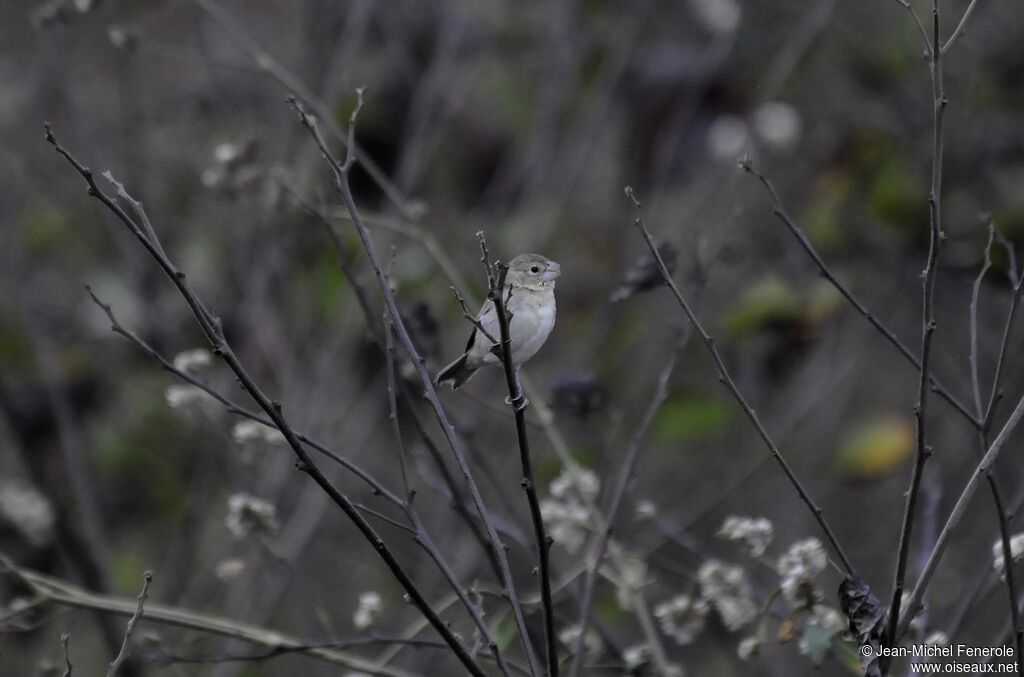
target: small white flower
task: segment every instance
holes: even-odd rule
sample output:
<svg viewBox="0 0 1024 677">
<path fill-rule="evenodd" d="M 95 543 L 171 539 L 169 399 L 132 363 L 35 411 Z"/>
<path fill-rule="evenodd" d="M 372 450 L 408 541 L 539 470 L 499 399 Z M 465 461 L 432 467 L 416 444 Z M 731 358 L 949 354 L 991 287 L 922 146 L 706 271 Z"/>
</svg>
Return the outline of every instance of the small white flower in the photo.
<svg viewBox="0 0 1024 677">
<path fill-rule="evenodd" d="M 168 387 L 165 393 L 165 397 L 168 404 L 171 408 L 181 410 L 199 407 L 206 406 L 214 402 L 213 398 L 206 392 L 192 385 L 182 384 L 175 384 Z"/>
<path fill-rule="evenodd" d="M 173 365 L 178 370 L 191 373 L 195 373 L 212 364 L 212 356 L 210 352 L 202 348 L 197 348 L 190 350 L 184 351 L 175 356 L 173 360 Z"/>
<path fill-rule="evenodd" d="M 649 519 L 655 517 L 657 514 L 657 508 L 653 501 L 647 500 L 641 500 L 636 503 L 635 508 L 636 517 L 639 519 Z"/>
<path fill-rule="evenodd" d="M 0 520 L 8 523 L 24 536 L 34 546 L 43 546 L 51 540 L 55 524 L 55 513 L 49 500 L 28 483 L 15 480 L 0 483 Z"/>
<path fill-rule="evenodd" d="M 235 424 L 232 429 L 231 434 L 234 441 L 239 444 L 244 444 L 257 441 L 275 445 L 282 445 L 286 443 L 284 436 L 278 429 L 271 426 L 266 426 L 256 421 L 246 419 Z"/>
<path fill-rule="evenodd" d="M 736 31 L 741 19 L 741 9 L 736 0 L 691 0 L 691 4 L 697 16 L 710 32 L 721 34 L 728 34 Z"/>
<path fill-rule="evenodd" d="M 618 576 L 614 581 L 616 588 L 616 598 L 619 605 L 624 611 L 632 609 L 635 593 L 647 583 L 647 565 L 642 559 L 626 556 L 617 558 L 616 563 Z"/>
<path fill-rule="evenodd" d="M 649 662 L 651 655 L 650 647 L 645 643 L 626 648 L 623 652 L 623 660 L 627 669 L 632 670 L 636 670 Z"/>
<path fill-rule="evenodd" d="M 753 600 L 751 587 L 745 571 L 739 566 L 728 565 L 716 560 L 709 560 L 703 564 L 698 571 L 698 577 L 703 596 L 711 601 L 727 629 L 735 631 L 752 621 L 757 615 L 757 607 Z"/>
<path fill-rule="evenodd" d="M 254 532 L 273 533 L 280 527 L 276 514 L 276 508 L 268 501 L 243 493 L 237 493 L 230 496 L 228 501 L 229 511 L 225 521 L 226 528 L 237 538 L 242 539 Z"/>
<path fill-rule="evenodd" d="M 223 164 L 228 164 L 236 160 L 241 155 L 241 147 L 237 144 L 224 142 L 217 145 L 214 149 L 214 157 L 217 162 Z"/>
<path fill-rule="evenodd" d="M 753 125 L 756 132 L 765 144 L 777 150 L 785 151 L 795 146 L 800 137 L 802 126 L 802 120 L 797 110 L 788 103 L 774 101 L 765 103 L 756 109 L 753 115 Z"/>
<path fill-rule="evenodd" d="M 565 501 L 553 499 L 546 499 L 541 502 L 540 506 L 542 517 L 548 529 L 549 536 L 558 544 L 572 554 L 578 552 L 585 542 L 589 532 L 590 512 L 573 497 Z"/>
<path fill-rule="evenodd" d="M 768 519 L 761 517 L 756 518 L 748 517 L 731 516 L 726 519 L 719 531 L 718 535 L 732 541 L 741 541 L 749 549 L 751 556 L 756 557 L 762 556 L 773 537 L 773 525 Z"/>
<path fill-rule="evenodd" d="M 750 136 L 747 124 L 741 117 L 734 115 L 722 115 L 714 120 L 707 131 L 707 147 L 712 158 L 718 161 L 733 162 L 737 160 L 749 146 Z"/>
<path fill-rule="evenodd" d="M 1019 561 L 1024 555 L 1024 533 L 1019 533 L 1010 537 L 1010 545 L 1011 555 L 1014 562 Z M 1005 566 L 1003 553 L 1002 540 L 1000 539 L 994 543 L 992 550 L 993 554 L 993 567 L 995 571 L 1002 572 Z"/>
<path fill-rule="evenodd" d="M 228 581 L 238 577 L 245 569 L 245 563 L 242 559 L 236 558 L 227 558 L 217 563 L 214 571 L 217 578 L 223 581 Z"/>
<path fill-rule="evenodd" d="M 663 632 L 681 645 L 691 644 L 703 628 L 709 608 L 706 600 L 682 594 L 654 607 L 653 612 L 658 621 Z"/>
<path fill-rule="evenodd" d="M 572 490 L 579 493 L 585 500 L 593 500 L 597 495 L 600 489 L 600 482 L 596 473 L 589 469 L 579 466 L 571 466 L 564 469 L 556 479 L 552 481 L 549 488 L 551 495 L 557 498 L 570 498 Z"/>
<path fill-rule="evenodd" d="M 821 542 L 816 537 L 795 542 L 778 561 L 777 570 L 782 579 L 781 584 L 784 597 L 795 607 L 812 607 L 820 598 L 820 593 L 814 584 L 814 580 L 828 565 L 827 555 Z"/>
<path fill-rule="evenodd" d="M 383 607 L 382 598 L 376 591 L 368 591 L 360 594 L 357 608 L 353 614 L 353 623 L 357 630 L 363 630 L 373 625 L 378 618 Z"/>
<path fill-rule="evenodd" d="M 595 631 L 588 628 L 583 645 L 586 652 L 591 655 L 599 655 L 603 650 L 603 642 Z M 559 632 L 558 639 L 567 647 L 574 649 L 580 636 L 580 626 L 577 624 L 566 627 Z"/>
<path fill-rule="evenodd" d="M 755 636 L 750 636 L 745 638 L 738 644 L 737 651 L 737 655 L 741 660 L 746 661 L 756 655 L 760 649 L 761 645 L 761 641 L 759 637 Z"/>
</svg>

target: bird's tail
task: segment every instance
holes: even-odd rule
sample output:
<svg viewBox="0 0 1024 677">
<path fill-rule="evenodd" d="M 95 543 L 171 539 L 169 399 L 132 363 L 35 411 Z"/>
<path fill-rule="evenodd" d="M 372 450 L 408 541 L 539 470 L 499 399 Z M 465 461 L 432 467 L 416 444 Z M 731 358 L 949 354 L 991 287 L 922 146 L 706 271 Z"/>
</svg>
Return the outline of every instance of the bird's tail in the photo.
<svg viewBox="0 0 1024 677">
<path fill-rule="evenodd" d="M 457 389 L 470 380 L 474 374 L 478 371 L 479 367 L 473 367 L 468 364 L 468 354 L 464 354 L 440 371 L 435 377 L 434 382 L 437 386 L 445 383 L 449 383 L 453 389 Z"/>
</svg>

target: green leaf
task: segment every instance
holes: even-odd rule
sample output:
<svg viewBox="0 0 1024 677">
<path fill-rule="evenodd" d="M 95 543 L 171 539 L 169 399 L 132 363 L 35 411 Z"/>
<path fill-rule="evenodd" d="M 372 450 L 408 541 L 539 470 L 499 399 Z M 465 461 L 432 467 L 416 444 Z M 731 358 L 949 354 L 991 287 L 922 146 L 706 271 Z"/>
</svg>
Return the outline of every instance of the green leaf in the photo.
<svg viewBox="0 0 1024 677">
<path fill-rule="evenodd" d="M 660 443 L 677 443 L 704 439 L 723 431 L 731 418 L 731 411 L 728 403 L 717 399 L 673 399 L 664 404 L 655 422 L 654 433 L 655 439 Z"/>
</svg>

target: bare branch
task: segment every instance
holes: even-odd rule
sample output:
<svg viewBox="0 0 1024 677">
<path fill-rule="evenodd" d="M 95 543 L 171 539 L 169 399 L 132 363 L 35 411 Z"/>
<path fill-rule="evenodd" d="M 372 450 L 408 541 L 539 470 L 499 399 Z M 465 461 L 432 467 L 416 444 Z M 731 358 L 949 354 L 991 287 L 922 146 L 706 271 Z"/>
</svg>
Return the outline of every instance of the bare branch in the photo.
<svg viewBox="0 0 1024 677">
<path fill-rule="evenodd" d="M 514 413 L 522 473 L 521 484 L 527 497 L 535 538 L 544 622 L 548 677 L 557 677 L 559 670 L 557 637 L 551 589 L 550 550 L 553 542 L 546 532 L 542 516 L 534 478 L 525 414 L 528 404 L 518 377 L 518 367 L 513 364 L 510 328 L 510 316 L 507 310 L 508 298 L 505 294 L 508 267 L 500 262 L 492 266 L 490 260 L 485 238 L 482 232 L 478 234 L 483 262 L 488 276 L 488 298 L 495 308 L 501 339 L 499 352 L 509 394 L 509 401 Z M 497 267 L 497 276 L 492 275 Z M 508 294 L 513 292 L 509 285 Z"/>
<path fill-rule="evenodd" d="M 966 33 L 966 24 L 974 11 L 978 4 L 978 0 L 971 0 L 971 2 L 965 11 L 960 21 L 955 29 L 946 42 L 941 46 L 941 51 L 944 55 L 953 45 L 956 41 Z"/>
<path fill-rule="evenodd" d="M 282 434 L 298 459 L 297 468 L 310 476 L 355 525 L 371 545 L 407 593 L 412 604 L 416 606 L 446 642 L 471 674 L 482 676 L 483 672 L 445 622 L 434 612 L 429 603 L 385 543 L 357 508 L 320 470 L 285 417 L 281 403 L 270 399 L 255 382 L 234 353 L 221 327 L 220 320 L 207 310 L 185 279 L 185 274 L 177 268 L 169 258 L 145 236 L 138 223 L 105 194 L 94 182 L 92 173 L 59 144 L 47 124 L 46 129 L 46 140 L 80 173 L 87 183 L 89 194 L 96 198 L 118 217 L 140 241 L 161 268 L 172 279 L 210 343 L 214 353 L 224 361 L 234 374 L 242 388 L 253 398 Z"/>
<path fill-rule="evenodd" d="M 668 385 L 688 336 L 684 336 L 677 344 L 671 353 L 657 380 L 655 391 L 639 425 L 632 437 L 623 459 L 622 465 L 612 490 L 611 499 L 606 515 L 606 525 L 592 554 L 586 571 L 578 621 L 580 632 L 573 649 L 573 659 L 568 672 L 569 677 L 576 677 L 582 667 L 589 616 L 598 569 L 604 557 L 611 534 L 613 524 L 629 481 L 634 471 L 636 462 L 643 442 L 658 413 L 668 396 Z"/>
<path fill-rule="evenodd" d="M 134 613 L 127 623 L 122 646 L 118 654 L 110 664 L 106 674 L 107 677 L 114 677 L 120 667 L 129 656 L 129 649 L 130 639 L 138 622 L 141 620 L 144 614 L 144 606 L 145 602 L 148 597 L 148 592 L 153 576 L 152 572 L 146 571 L 143 576 L 144 581 L 142 589 L 138 596 L 136 609 Z"/>
<path fill-rule="evenodd" d="M 300 121 L 309 132 L 334 176 L 335 187 L 346 206 L 368 257 L 400 340 L 423 385 L 425 396 L 437 417 L 461 473 L 469 489 L 475 508 L 480 516 L 501 567 L 502 579 L 525 654 L 532 674 L 537 674 L 537 660 L 527 630 L 520 600 L 517 594 L 504 546 L 497 533 L 467 463 L 462 444 L 447 416 L 424 364 L 399 313 L 395 299 L 382 268 L 375 246 L 356 205 L 348 182 L 348 172 L 355 160 L 354 146 L 355 116 L 361 107 L 363 90 L 357 91 L 359 100 L 349 128 L 349 143 L 344 165 L 340 164 L 330 152 L 314 120 L 293 96 L 287 100 L 297 113 Z"/>
<path fill-rule="evenodd" d="M 756 413 L 739 390 L 732 378 L 720 355 L 714 338 L 708 334 L 679 290 L 660 255 L 654 242 L 642 219 L 642 205 L 635 195 L 633 189 L 627 186 L 625 190 L 628 198 L 633 202 L 637 213 L 635 224 L 655 258 L 662 276 L 678 304 L 706 347 L 719 374 L 719 379 L 740 406 L 804 503 L 812 513 L 833 549 L 839 557 L 848 574 L 855 571 L 853 566 L 824 516 L 823 510 L 814 502 L 764 427 Z"/>
</svg>

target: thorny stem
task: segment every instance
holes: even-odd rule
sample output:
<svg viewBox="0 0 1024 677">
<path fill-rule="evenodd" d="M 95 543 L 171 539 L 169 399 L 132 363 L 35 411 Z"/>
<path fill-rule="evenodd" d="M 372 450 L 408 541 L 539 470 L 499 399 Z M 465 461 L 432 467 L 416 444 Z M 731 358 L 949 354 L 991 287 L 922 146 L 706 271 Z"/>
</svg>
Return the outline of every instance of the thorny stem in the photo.
<svg viewBox="0 0 1024 677">
<path fill-rule="evenodd" d="M 509 267 L 499 262 L 497 276 L 493 275 L 484 237 L 481 231 L 477 235 L 480 241 L 483 261 L 488 273 L 488 298 L 495 308 L 500 330 L 500 354 L 515 420 L 522 472 L 521 484 L 526 494 L 535 536 L 539 564 L 538 571 L 540 581 L 548 672 L 549 677 L 557 677 L 559 670 L 554 612 L 551 589 L 550 551 L 553 540 L 546 534 L 535 484 L 525 414 L 528 404 L 518 377 L 518 367 L 513 364 L 510 330 L 511 315 L 507 311 L 507 302 L 514 291 L 509 287 L 508 296 L 504 296 L 505 282 Z"/>
<path fill-rule="evenodd" d="M 837 539 L 822 510 L 812 499 L 764 427 L 753 408 L 749 404 L 736 385 L 722 359 L 714 338 L 706 331 L 694 312 L 677 287 L 642 219 L 642 205 L 635 195 L 632 188 L 627 186 L 626 194 L 636 207 L 637 214 L 635 224 L 655 259 L 663 279 L 694 329 L 698 334 L 708 351 L 719 374 L 719 379 L 740 406 L 755 428 L 758 434 L 795 489 L 798 495 L 811 512 L 848 573 L 853 574 L 855 569 Z"/>
<path fill-rule="evenodd" d="M 309 132 L 334 176 L 334 184 L 348 211 L 369 259 L 399 338 L 424 388 L 424 393 L 438 420 L 469 490 L 475 507 L 480 516 L 501 566 L 502 579 L 531 674 L 538 674 L 536 656 L 527 629 L 521 603 L 516 591 L 504 544 L 500 540 L 466 460 L 462 444 L 442 405 L 424 364 L 401 317 L 375 247 L 352 195 L 347 174 L 356 161 L 354 149 L 355 124 L 363 101 L 363 90 L 359 88 L 357 105 L 350 118 L 346 159 L 343 164 L 337 161 L 328 149 L 314 119 L 307 114 L 301 104 L 292 96 L 287 100 L 297 113 L 302 124 Z"/>
</svg>

